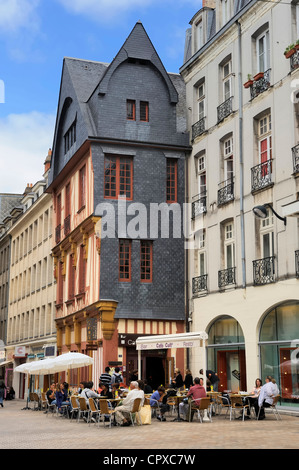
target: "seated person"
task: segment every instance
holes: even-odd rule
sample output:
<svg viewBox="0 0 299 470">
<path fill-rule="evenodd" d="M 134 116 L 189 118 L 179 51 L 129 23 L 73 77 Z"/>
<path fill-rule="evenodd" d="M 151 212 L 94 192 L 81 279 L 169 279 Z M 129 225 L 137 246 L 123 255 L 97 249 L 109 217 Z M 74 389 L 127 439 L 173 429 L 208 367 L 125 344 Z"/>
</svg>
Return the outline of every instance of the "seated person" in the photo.
<svg viewBox="0 0 299 470">
<path fill-rule="evenodd" d="M 60 413 L 63 413 L 62 409 L 62 405 L 63 406 L 67 405 L 67 407 L 71 407 L 71 404 L 67 394 L 67 390 L 64 388 L 64 384 L 62 382 L 59 386 L 59 390 L 57 392 L 56 390 L 55 398 L 55 403 Z M 54 402 L 54 401 L 52 402 L 53 404 Z"/>
<path fill-rule="evenodd" d="M 199 378 L 197 376 L 194 380 L 194 385 L 190 388 L 188 392 L 187 397 L 192 397 L 193 401 L 194 400 L 198 402 L 195 404 L 199 404 L 201 398 L 203 398 L 207 396 L 205 390 L 203 386 L 203 378 Z M 189 407 L 189 403 L 187 402 L 188 403 L 181 402 L 179 406 L 179 410 L 183 417 L 186 421 L 186 417 Z"/>
<path fill-rule="evenodd" d="M 100 383 L 102 390 L 100 394 L 101 397 L 104 397 L 108 399 L 112 399 L 113 398 L 113 394 L 110 390 L 109 384 Z"/>
<path fill-rule="evenodd" d="M 153 389 L 152 388 L 150 384 L 149 386 L 147 379 L 145 379 L 144 382 L 145 387 L 144 389 L 144 393 L 147 394 L 151 394 L 153 393 Z"/>
<path fill-rule="evenodd" d="M 133 407 L 136 398 L 141 398 L 141 406 L 143 406 L 144 400 L 144 392 L 140 389 L 137 381 L 132 381 L 130 384 L 130 391 L 126 397 L 123 400 L 121 405 L 115 408 L 115 418 L 118 425 L 127 426 L 130 424 L 130 413 Z"/>
<path fill-rule="evenodd" d="M 50 386 L 49 390 L 47 390 L 46 395 L 49 406 L 50 405 L 53 403 L 54 405 L 55 397 L 55 392 L 56 388 L 55 383 L 52 383 Z M 44 412 L 47 413 L 47 411 Z"/>
<path fill-rule="evenodd" d="M 160 410 L 160 416 L 156 417 L 161 421 L 166 421 L 166 419 L 164 415 L 169 409 L 169 405 L 167 405 L 167 395 L 164 387 L 162 385 L 158 387 L 158 389 L 151 395 L 150 400 L 150 406 L 154 408 L 159 406 Z"/>
<path fill-rule="evenodd" d="M 279 395 L 279 390 L 276 383 L 275 379 L 271 376 L 267 376 L 265 380 L 266 383 L 262 387 L 260 391 L 258 399 L 258 403 L 255 407 L 256 414 L 258 417 L 259 407 L 262 409 L 260 409 L 259 420 L 265 419 L 265 409 L 263 408 L 269 407 L 273 404 L 273 400 L 275 396 Z"/>
<path fill-rule="evenodd" d="M 254 408 L 258 407 L 258 398 L 262 387 L 262 383 L 261 379 L 257 378 L 255 382 L 255 385 L 251 392 L 251 395 L 246 398 L 247 403 L 249 404 L 249 408 L 247 408 L 247 416 L 250 416 L 250 407 L 254 407 Z"/>
<path fill-rule="evenodd" d="M 87 405 L 88 403 L 88 399 L 91 398 L 100 398 L 101 395 L 97 393 L 93 390 L 93 382 L 91 381 L 85 383 L 85 387 L 83 391 L 81 392 L 80 397 L 81 397 L 85 398 Z"/>
</svg>

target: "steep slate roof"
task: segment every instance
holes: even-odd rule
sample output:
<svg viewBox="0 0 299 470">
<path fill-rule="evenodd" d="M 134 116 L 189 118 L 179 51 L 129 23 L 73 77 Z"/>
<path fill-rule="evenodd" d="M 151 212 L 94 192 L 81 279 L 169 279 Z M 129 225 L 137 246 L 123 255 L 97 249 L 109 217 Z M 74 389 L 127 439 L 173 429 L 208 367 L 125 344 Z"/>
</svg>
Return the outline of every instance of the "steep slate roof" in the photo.
<svg viewBox="0 0 299 470">
<path fill-rule="evenodd" d="M 97 106 L 93 107 L 98 95 L 103 95 L 107 92 L 110 79 L 117 68 L 125 61 L 129 59 L 137 59 L 151 62 L 163 78 L 168 88 L 170 103 L 180 103 L 177 107 L 178 116 L 177 120 L 178 132 L 186 132 L 186 121 L 183 115 L 183 111 L 185 103 L 185 92 L 183 88 L 184 82 L 178 74 L 168 74 L 165 69 L 154 47 L 141 22 L 137 22 L 123 45 L 113 60 L 110 64 L 100 62 L 64 57 L 63 64 L 58 106 L 54 136 L 51 168 L 49 172 L 48 184 L 50 185 L 74 154 L 89 137 L 106 137 L 101 135 L 101 129 L 97 128 L 97 121 L 95 113 Z M 80 122 L 80 129 L 77 135 L 77 141 L 72 153 L 69 153 L 63 157 L 59 151 L 62 137 L 61 130 L 64 126 L 64 133 L 72 123 L 67 111 L 70 106 L 76 111 L 72 118 Z M 68 122 L 63 126 L 64 118 Z"/>
</svg>

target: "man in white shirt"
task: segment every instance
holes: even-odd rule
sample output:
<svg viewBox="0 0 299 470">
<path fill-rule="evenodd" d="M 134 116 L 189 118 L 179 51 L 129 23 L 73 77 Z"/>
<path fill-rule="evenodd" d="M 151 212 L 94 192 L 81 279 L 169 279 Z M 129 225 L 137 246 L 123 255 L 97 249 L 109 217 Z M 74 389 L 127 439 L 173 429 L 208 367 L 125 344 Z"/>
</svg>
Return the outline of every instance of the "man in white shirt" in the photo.
<svg viewBox="0 0 299 470">
<path fill-rule="evenodd" d="M 273 398 L 279 394 L 279 390 L 273 377 L 269 376 L 267 376 L 265 380 L 266 383 L 262 386 L 259 396 L 258 401 L 258 406 L 256 410 L 256 413 L 258 413 L 258 407 L 260 407 L 259 421 L 260 420 L 265 419 L 265 412 L 264 407 L 270 407 L 273 403 Z"/>
<path fill-rule="evenodd" d="M 130 384 L 130 391 L 126 397 L 122 402 L 122 405 L 115 407 L 115 416 L 117 424 L 125 426 L 129 425 L 130 419 L 130 413 L 133 407 L 134 401 L 137 398 L 141 398 L 141 407 L 144 402 L 144 392 L 139 387 L 138 382 L 132 381 Z"/>
</svg>

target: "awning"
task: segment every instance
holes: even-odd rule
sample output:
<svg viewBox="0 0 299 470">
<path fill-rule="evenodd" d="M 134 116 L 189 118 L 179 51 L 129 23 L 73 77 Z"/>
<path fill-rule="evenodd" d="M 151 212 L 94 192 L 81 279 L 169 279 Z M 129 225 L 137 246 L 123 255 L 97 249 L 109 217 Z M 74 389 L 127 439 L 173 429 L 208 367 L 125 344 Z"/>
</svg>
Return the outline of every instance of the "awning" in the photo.
<svg viewBox="0 0 299 470">
<path fill-rule="evenodd" d="M 141 337 L 137 338 L 136 343 L 136 349 L 139 350 L 166 349 L 177 348 L 181 348 L 202 347 L 202 340 L 208 339 L 207 333 L 203 331 L 203 332 L 190 333 L 163 335 L 157 335 L 153 336 Z"/>
<path fill-rule="evenodd" d="M 13 364 L 13 360 L 7 360 L 9 361 L 0 362 L 0 367 L 5 366 L 3 365 L 11 364 L 9 363 Z"/>
</svg>

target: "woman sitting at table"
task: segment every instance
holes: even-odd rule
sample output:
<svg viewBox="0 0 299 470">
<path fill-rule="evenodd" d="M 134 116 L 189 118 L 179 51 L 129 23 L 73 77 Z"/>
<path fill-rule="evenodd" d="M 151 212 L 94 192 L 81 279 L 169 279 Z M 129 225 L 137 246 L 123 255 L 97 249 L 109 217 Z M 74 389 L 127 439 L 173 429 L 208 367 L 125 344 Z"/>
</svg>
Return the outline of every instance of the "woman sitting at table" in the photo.
<svg viewBox="0 0 299 470">
<path fill-rule="evenodd" d="M 109 384 L 101 383 L 100 385 L 102 389 L 101 394 L 100 392 L 100 397 L 104 397 L 108 399 L 113 399 L 113 394 L 110 390 Z"/>
<path fill-rule="evenodd" d="M 67 392 L 68 392 L 65 388 L 64 383 L 60 383 L 59 388 L 60 389 L 56 391 L 55 395 L 55 399 L 52 403 L 52 404 L 55 403 L 57 408 L 58 408 L 59 413 L 63 414 L 62 407 L 63 406 L 67 405 L 68 408 L 72 407 L 71 406 L 70 400 L 69 400 Z"/>
<path fill-rule="evenodd" d="M 257 378 L 255 382 L 255 385 L 251 392 L 251 396 L 248 396 L 247 399 L 247 403 L 249 404 L 249 408 L 247 408 L 247 416 L 250 416 L 250 408 L 252 407 L 256 408 L 258 405 L 258 399 L 262 386 L 262 382 L 260 378 Z"/>
</svg>

